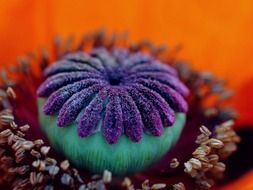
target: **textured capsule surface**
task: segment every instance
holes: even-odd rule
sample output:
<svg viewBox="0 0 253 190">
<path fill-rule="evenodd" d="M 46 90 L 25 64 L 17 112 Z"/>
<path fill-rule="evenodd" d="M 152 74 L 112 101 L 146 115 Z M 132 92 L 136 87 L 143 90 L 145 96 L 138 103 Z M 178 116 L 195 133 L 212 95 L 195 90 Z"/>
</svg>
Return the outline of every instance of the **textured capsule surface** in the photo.
<svg viewBox="0 0 253 190">
<path fill-rule="evenodd" d="M 78 128 L 77 130 L 80 137 L 86 137 L 98 131 L 101 131 L 108 143 L 112 144 L 116 143 L 122 134 L 127 135 L 132 141 L 136 142 L 140 141 L 145 131 L 155 136 L 163 135 L 164 127 L 172 126 L 175 121 L 175 112 L 187 112 L 187 104 L 184 98 L 188 93 L 188 89 L 185 86 L 178 78 L 175 69 L 168 65 L 163 64 L 148 54 L 140 53 L 130 53 L 125 49 L 114 49 L 111 51 L 101 48 L 92 50 L 89 54 L 82 52 L 73 53 L 66 55 L 60 60 L 48 67 L 45 71 L 46 80 L 42 83 L 37 92 L 40 97 L 48 98 L 43 108 L 44 113 L 48 115 L 57 115 L 57 127 L 64 127 L 76 122 Z M 102 121 L 101 128 L 98 128 L 98 123 Z"/>
<path fill-rule="evenodd" d="M 79 52 L 68 54 L 63 57 L 55 63 L 47 67 L 44 72 L 46 79 L 37 90 L 40 119 L 41 124 L 49 139 L 54 145 L 77 165 L 92 165 L 91 161 L 85 160 L 91 155 L 97 164 L 90 168 L 93 171 L 102 171 L 102 169 L 110 169 L 116 173 L 121 174 L 127 172 L 131 172 L 139 165 L 143 168 L 154 161 L 156 157 L 160 157 L 167 151 L 177 138 L 181 132 L 185 119 L 184 113 L 187 111 L 188 107 L 185 97 L 189 92 L 186 86 L 180 81 L 174 68 L 161 62 L 150 55 L 140 52 L 129 52 L 128 49 L 118 48 L 114 48 L 110 50 L 102 48 L 94 48 L 89 53 Z M 109 156 L 110 149 L 118 152 L 114 159 L 127 159 L 121 163 L 123 170 L 121 171 L 119 164 L 116 168 L 104 157 Z M 145 164 L 137 163 L 128 165 L 126 164 L 134 161 L 129 158 L 135 156 L 140 155 L 138 162 L 143 162 L 143 155 L 147 157 Z M 149 146 L 153 148 L 161 145 L 160 149 L 156 152 L 148 150 L 145 147 Z M 143 148 L 143 153 L 133 148 L 137 145 Z M 170 135 L 173 130 L 177 131 L 177 135 Z M 95 150 L 87 150 L 87 147 Z"/>
</svg>

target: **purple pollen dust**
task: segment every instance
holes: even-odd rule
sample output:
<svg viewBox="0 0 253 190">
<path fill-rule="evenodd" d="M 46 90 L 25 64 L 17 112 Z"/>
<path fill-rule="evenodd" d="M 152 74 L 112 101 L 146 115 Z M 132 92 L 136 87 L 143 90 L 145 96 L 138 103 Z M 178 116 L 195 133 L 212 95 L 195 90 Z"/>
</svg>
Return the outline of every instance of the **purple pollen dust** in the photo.
<svg viewBox="0 0 253 190">
<path fill-rule="evenodd" d="M 102 133 L 108 143 L 115 144 L 123 133 L 133 141 L 136 142 L 140 141 L 145 131 L 155 136 L 163 135 L 164 127 L 168 127 L 174 125 L 176 112 L 186 112 L 188 108 L 187 103 L 184 98 L 189 92 L 187 88 L 180 80 L 175 69 L 168 65 L 162 63 L 150 55 L 140 52 L 136 53 L 128 52 L 127 49 L 115 48 L 109 51 L 108 49 L 98 48 L 93 50 L 88 54 L 81 52 L 73 53 L 65 56 L 45 69 L 44 73 L 47 78 L 40 86 L 37 91 L 38 96 L 48 98 L 43 108 L 44 113 L 48 115 L 57 115 L 57 127 L 64 127 L 74 123 L 78 125 L 78 133 L 80 137 L 86 137 L 98 131 Z"/>
</svg>

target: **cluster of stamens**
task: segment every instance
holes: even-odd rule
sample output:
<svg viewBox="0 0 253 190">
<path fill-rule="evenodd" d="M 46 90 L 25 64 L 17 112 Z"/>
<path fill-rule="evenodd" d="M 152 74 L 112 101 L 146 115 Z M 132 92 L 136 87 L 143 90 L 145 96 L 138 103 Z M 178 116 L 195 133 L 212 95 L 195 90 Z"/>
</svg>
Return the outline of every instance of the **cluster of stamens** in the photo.
<svg viewBox="0 0 253 190">
<path fill-rule="evenodd" d="M 227 136 L 227 133 L 232 134 L 233 121 L 227 121 L 216 127 L 215 134 L 211 137 L 212 134 L 209 129 L 204 126 L 200 127 L 201 134 L 197 136 L 195 143 L 199 145 L 192 154 L 194 156 L 184 163 L 185 168 L 184 171 L 196 180 L 195 181 L 197 188 L 202 189 L 208 189 L 212 187 L 215 179 L 219 179 L 223 176 L 225 169 L 225 164 L 219 160 L 225 157 L 223 153 L 230 154 L 236 150 L 234 149 L 230 149 L 232 143 L 233 144 L 238 143 L 239 139 L 238 135 L 233 134 L 232 139 Z"/>
</svg>

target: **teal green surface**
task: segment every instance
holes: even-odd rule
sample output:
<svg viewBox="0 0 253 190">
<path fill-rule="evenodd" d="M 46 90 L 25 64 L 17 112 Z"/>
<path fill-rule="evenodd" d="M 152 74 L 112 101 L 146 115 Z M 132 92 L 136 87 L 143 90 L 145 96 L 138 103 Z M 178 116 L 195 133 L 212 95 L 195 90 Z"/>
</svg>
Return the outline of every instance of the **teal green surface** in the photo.
<svg viewBox="0 0 253 190">
<path fill-rule="evenodd" d="M 42 110 L 45 100 L 40 98 L 38 100 L 39 118 L 42 129 L 46 134 L 51 144 L 56 150 L 60 152 L 74 165 L 79 168 L 86 169 L 94 173 L 101 173 L 106 169 L 110 171 L 115 175 L 123 175 L 143 170 L 162 157 L 166 152 L 170 150 L 177 141 L 185 124 L 186 116 L 182 113 L 177 113 L 177 118 L 175 124 L 171 127 L 165 128 L 163 136 L 157 137 L 146 134 L 144 134 L 140 142 L 137 143 L 133 142 L 124 135 L 122 135 L 117 144 L 108 144 L 101 133 L 96 133 L 88 137 L 84 138 L 79 137 L 77 131 L 77 126 L 74 124 L 61 128 L 56 126 L 56 116 L 48 116 L 44 114 Z"/>
</svg>

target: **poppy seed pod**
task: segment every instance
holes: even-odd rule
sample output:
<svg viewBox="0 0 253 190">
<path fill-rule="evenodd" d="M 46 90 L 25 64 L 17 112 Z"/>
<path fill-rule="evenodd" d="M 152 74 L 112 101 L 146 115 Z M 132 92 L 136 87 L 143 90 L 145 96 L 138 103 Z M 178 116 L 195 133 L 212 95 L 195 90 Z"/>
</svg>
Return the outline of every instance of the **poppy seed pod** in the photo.
<svg viewBox="0 0 253 190">
<path fill-rule="evenodd" d="M 116 48 L 108 49 L 99 47 L 92 49 L 89 53 L 77 52 L 65 55 L 55 63 L 47 67 L 44 72 L 46 79 L 37 90 L 38 98 L 39 119 L 43 130 L 54 147 L 75 165 L 80 168 L 85 168 L 93 172 L 100 173 L 107 168 L 115 175 L 121 175 L 142 170 L 163 156 L 176 143 L 185 123 L 185 114 L 188 108 L 185 98 L 189 92 L 187 88 L 180 80 L 175 69 L 148 54 L 141 52 L 131 52 L 125 48 Z"/>
</svg>

